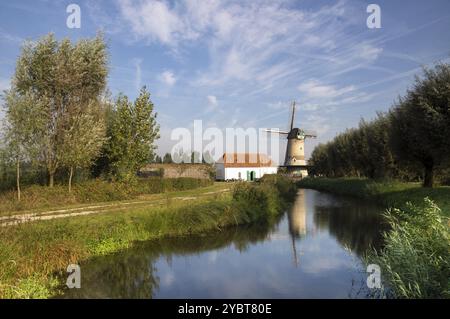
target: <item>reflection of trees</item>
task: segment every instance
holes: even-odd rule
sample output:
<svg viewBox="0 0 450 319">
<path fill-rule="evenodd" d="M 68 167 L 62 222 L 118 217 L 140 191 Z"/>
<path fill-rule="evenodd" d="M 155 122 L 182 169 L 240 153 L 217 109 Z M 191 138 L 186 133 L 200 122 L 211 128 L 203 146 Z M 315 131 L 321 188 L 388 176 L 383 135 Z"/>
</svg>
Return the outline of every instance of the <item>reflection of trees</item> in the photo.
<svg viewBox="0 0 450 319">
<path fill-rule="evenodd" d="M 265 240 L 277 225 L 281 217 L 279 217 L 268 222 L 255 223 L 248 225 L 227 228 L 207 234 L 170 238 L 146 242 L 136 242 L 132 248 L 112 255 L 92 258 L 81 265 L 81 289 L 75 289 L 67 290 L 63 298 L 151 298 L 159 288 L 159 280 L 155 263 L 160 257 L 165 257 L 169 264 L 173 256 L 180 256 L 220 249 L 233 244 L 239 251 L 244 251 L 252 244 Z"/>
<path fill-rule="evenodd" d="M 142 251 L 131 249 L 117 254 L 92 258 L 86 262 L 81 264 L 81 289 L 75 289 L 67 290 L 63 297 L 72 298 L 151 298 L 154 290 L 159 288 L 159 279 L 156 275 L 156 269 L 153 264 L 155 254 L 151 253 L 146 254 Z"/>
<path fill-rule="evenodd" d="M 359 256 L 363 255 L 369 247 L 380 248 L 382 241 L 382 233 L 387 227 L 382 220 L 382 216 L 380 212 L 380 208 L 367 205 L 359 202 L 341 206 L 315 206 L 314 211 L 314 223 L 320 229 L 326 229 L 343 245 L 349 248 Z"/>
</svg>

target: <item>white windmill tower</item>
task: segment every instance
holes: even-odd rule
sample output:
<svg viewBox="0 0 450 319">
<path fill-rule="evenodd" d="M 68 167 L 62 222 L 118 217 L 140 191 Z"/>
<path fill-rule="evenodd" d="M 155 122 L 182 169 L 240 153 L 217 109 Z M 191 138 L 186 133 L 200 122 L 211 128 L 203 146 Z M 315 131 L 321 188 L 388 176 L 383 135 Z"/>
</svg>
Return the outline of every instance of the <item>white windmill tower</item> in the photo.
<svg viewBox="0 0 450 319">
<path fill-rule="evenodd" d="M 298 128 L 294 128 L 294 123 L 296 107 L 296 102 L 294 101 L 292 105 L 289 131 L 273 130 L 266 129 L 267 132 L 283 135 L 286 135 L 288 141 L 287 146 L 284 164 L 282 167 L 286 168 L 287 172 L 292 175 L 300 177 L 305 177 L 308 175 L 307 166 L 305 158 L 305 138 L 315 138 L 318 136 L 312 132 L 308 132 L 302 129 Z"/>
</svg>

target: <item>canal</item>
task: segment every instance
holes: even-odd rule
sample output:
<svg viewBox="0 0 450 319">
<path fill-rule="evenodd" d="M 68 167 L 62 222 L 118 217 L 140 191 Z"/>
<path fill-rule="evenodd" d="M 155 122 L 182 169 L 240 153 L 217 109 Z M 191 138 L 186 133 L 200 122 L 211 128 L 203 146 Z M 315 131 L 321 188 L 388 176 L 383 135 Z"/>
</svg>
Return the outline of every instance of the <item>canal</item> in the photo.
<svg viewBox="0 0 450 319">
<path fill-rule="evenodd" d="M 291 208 L 274 221 L 224 229 L 206 235 L 167 239 L 136 244 L 130 249 L 111 255 L 93 258 L 81 264 L 81 289 L 66 290 L 62 298 L 366 298 L 368 293 L 366 286 L 367 274 L 361 258 L 369 247 L 380 248 L 384 226 L 382 222 L 381 213 L 383 209 L 370 203 L 301 188 Z"/>
</svg>

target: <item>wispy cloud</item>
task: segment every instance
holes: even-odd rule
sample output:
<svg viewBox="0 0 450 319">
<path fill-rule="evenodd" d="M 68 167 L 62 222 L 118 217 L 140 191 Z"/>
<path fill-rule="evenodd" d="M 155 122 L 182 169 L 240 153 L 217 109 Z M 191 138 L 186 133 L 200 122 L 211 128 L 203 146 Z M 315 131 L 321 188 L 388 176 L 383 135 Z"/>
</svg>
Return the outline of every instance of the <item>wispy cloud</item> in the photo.
<svg viewBox="0 0 450 319">
<path fill-rule="evenodd" d="M 21 37 L 8 32 L 0 28 L 0 40 L 15 44 L 21 44 L 26 40 Z"/>
<path fill-rule="evenodd" d="M 351 92 L 355 90 L 355 86 L 349 86 L 338 88 L 332 85 L 327 85 L 323 84 L 316 80 L 310 80 L 305 82 L 298 86 L 299 91 L 303 93 L 306 97 L 311 98 L 326 98 L 328 99 L 337 97 Z"/>
<path fill-rule="evenodd" d="M 142 59 L 141 59 L 135 58 L 137 59 L 133 59 L 133 63 L 135 67 L 135 87 L 138 92 L 142 86 L 142 72 L 141 67 Z"/>
</svg>

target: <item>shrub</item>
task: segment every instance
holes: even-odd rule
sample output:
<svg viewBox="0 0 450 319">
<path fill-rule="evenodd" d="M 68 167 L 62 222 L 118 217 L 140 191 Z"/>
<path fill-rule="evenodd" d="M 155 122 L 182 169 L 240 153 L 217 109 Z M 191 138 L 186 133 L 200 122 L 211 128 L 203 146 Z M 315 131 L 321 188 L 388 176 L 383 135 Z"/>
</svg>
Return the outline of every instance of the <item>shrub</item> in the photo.
<svg viewBox="0 0 450 319">
<path fill-rule="evenodd" d="M 448 219 L 442 216 L 439 208 L 427 197 L 421 207 L 408 204 L 405 210 L 393 209 L 389 210 L 385 215 L 392 229 L 384 234 L 385 246 L 380 252 L 373 252 L 368 255 L 367 260 L 380 266 L 382 271 L 382 275 L 388 287 L 389 293 L 398 298 L 450 298 L 450 241 Z"/>
<path fill-rule="evenodd" d="M 233 189 L 233 199 L 236 204 L 250 214 L 276 215 L 281 210 L 286 207 L 288 202 L 293 199 L 296 193 L 296 188 L 295 184 L 285 177 L 274 175 L 272 176 L 264 176 L 258 183 L 252 184 L 245 182 L 238 183 Z"/>
</svg>

